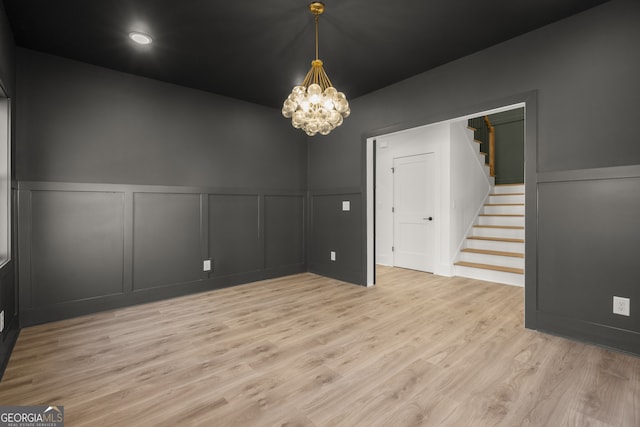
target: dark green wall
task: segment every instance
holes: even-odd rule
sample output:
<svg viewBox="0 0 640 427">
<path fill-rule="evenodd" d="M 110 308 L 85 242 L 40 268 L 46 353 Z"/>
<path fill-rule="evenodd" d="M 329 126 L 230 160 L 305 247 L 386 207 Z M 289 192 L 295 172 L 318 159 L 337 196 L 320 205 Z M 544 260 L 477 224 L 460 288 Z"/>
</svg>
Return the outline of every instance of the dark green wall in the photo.
<svg viewBox="0 0 640 427">
<path fill-rule="evenodd" d="M 489 119 L 495 131 L 495 146 L 496 150 L 495 157 L 495 184 L 503 184 L 524 183 L 524 109 L 520 108 L 509 111 L 489 115 Z"/>
<path fill-rule="evenodd" d="M 0 335 L 0 375 L 1 377 L 18 334 L 17 306 L 16 302 L 17 290 L 15 279 L 15 250 L 13 255 L 14 259 L 0 269 L 0 310 L 5 310 L 5 329 Z M 10 98 L 15 99 L 15 47 L 10 27 L 5 15 L 4 6 L 0 2 L 0 82 Z M 16 123 L 15 118 L 12 114 L 12 122 Z M 12 134 L 12 154 L 14 142 Z M 15 173 L 12 169 L 12 178 Z"/>
<path fill-rule="evenodd" d="M 640 275 L 635 262 L 625 261 L 625 252 L 636 252 L 640 241 L 640 197 L 629 199 L 627 193 L 634 190 L 633 180 L 640 178 L 640 151 L 637 122 L 640 112 L 637 96 L 640 91 L 640 60 L 637 43 L 640 38 L 640 3 L 633 0 L 614 0 L 603 5 L 351 101 L 352 116 L 329 136 L 309 142 L 309 188 L 316 192 L 351 193 L 358 187 L 365 207 L 364 154 L 366 137 L 471 114 L 519 102 L 526 102 L 525 147 L 526 173 L 526 320 L 527 326 L 640 353 L 640 286 L 618 286 L 618 278 L 626 277 L 635 284 L 640 283 Z M 567 200 L 576 187 L 585 198 L 602 184 L 610 191 L 609 204 L 601 207 L 601 217 L 586 215 L 568 218 L 565 211 L 550 208 L 555 200 Z M 580 226 L 571 235 L 571 245 L 585 250 L 564 253 L 562 259 L 536 256 L 553 251 L 557 242 L 554 237 L 561 234 L 572 221 Z M 621 292 L 631 299 L 631 318 L 611 317 L 612 297 Z M 615 245 L 604 235 L 609 230 L 603 224 L 609 216 L 617 221 L 614 233 L 624 229 L 629 237 Z M 364 214 L 361 210 L 359 224 L 339 238 L 359 240 L 365 248 Z M 311 235 L 324 235 L 330 232 L 330 224 L 315 223 Z M 311 241 L 310 264 L 319 265 L 313 255 L 319 242 Z M 340 272 L 358 271 L 358 266 L 344 263 Z M 618 255 L 616 263 L 602 262 L 611 259 L 611 253 Z M 317 272 L 335 275 L 335 271 L 327 268 Z M 365 283 L 364 268 L 356 281 Z M 624 216 L 615 212 L 620 206 L 626 210 Z M 564 312 L 556 310 L 561 306 L 572 307 Z"/>
<path fill-rule="evenodd" d="M 488 115 L 489 122 L 495 130 L 495 184 L 503 184 L 524 183 L 524 108 L 516 108 L 506 111 Z M 475 140 L 480 141 L 480 152 L 487 153 L 485 160 L 486 165 L 490 164 L 490 141 L 489 130 L 483 116 L 468 119 L 468 126 L 475 128 L 474 135 Z"/>
<path fill-rule="evenodd" d="M 281 118 L 281 111 L 19 48 L 16 67 L 18 71 L 17 176 L 19 180 L 20 298 L 20 319 L 23 326 L 101 310 L 272 277 L 306 271 L 305 240 L 307 139 Z M 202 271 L 202 261 L 212 257 L 214 270 L 208 274 Z"/>
</svg>

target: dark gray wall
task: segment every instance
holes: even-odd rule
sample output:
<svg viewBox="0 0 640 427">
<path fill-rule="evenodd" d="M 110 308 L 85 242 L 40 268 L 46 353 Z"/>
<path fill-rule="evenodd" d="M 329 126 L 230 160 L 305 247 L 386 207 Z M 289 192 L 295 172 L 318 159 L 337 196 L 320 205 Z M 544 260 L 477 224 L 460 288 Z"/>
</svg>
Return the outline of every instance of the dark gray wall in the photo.
<svg viewBox="0 0 640 427">
<path fill-rule="evenodd" d="M 306 270 L 305 243 L 305 217 L 307 149 L 305 135 L 291 127 L 276 110 L 18 48 L 17 176 L 19 180 L 20 298 L 20 319 L 23 326 L 100 310 L 277 276 Z M 213 258 L 214 271 L 203 273 L 202 260 Z"/>
<path fill-rule="evenodd" d="M 583 270 L 579 274 L 569 274 L 566 266 L 537 255 L 555 251 L 557 241 L 550 237 L 567 227 L 567 218 L 548 204 L 571 194 L 576 185 L 584 193 L 603 179 L 609 191 L 608 204 L 601 207 L 603 217 L 585 215 L 574 218 L 582 230 L 601 228 L 608 215 L 631 235 L 640 235 L 640 196 L 628 201 L 629 183 L 619 179 L 619 167 L 640 164 L 637 121 L 640 111 L 637 96 L 640 91 L 640 57 L 637 46 L 640 35 L 640 3 L 633 0 L 614 0 L 609 3 L 404 81 L 351 102 L 352 116 L 330 135 L 309 142 L 309 190 L 352 193 L 354 187 L 360 189 L 364 201 L 364 142 L 366 137 L 474 113 L 511 102 L 526 101 L 526 188 L 527 192 L 526 295 L 526 325 L 640 353 L 640 287 L 618 287 L 617 280 L 623 276 L 637 284 L 640 278 L 636 263 L 623 260 L 614 263 L 602 262 L 610 259 L 610 241 L 597 234 L 572 234 L 573 244 L 592 250 L 565 253 L 564 261 Z M 631 318 L 611 317 L 613 295 L 624 292 L 631 300 Z M 363 241 L 364 212 L 360 212 L 360 226 L 345 231 L 349 235 L 340 237 Z M 311 241 L 309 265 L 323 266 L 314 254 L 324 255 L 319 241 Z M 330 234 L 331 224 L 316 222 L 310 231 L 312 236 Z M 631 178 L 640 177 L 636 167 L 623 172 Z M 344 271 L 357 271 L 358 265 L 344 266 Z M 611 279 L 581 281 L 580 277 L 607 278 Z M 328 267 L 318 269 L 319 273 L 334 274 Z M 614 212 L 621 205 L 626 211 L 625 216 Z M 629 248 L 630 241 L 623 240 L 620 248 Z M 557 306 L 572 307 L 558 314 Z M 550 202 L 537 205 L 537 197 Z M 365 283 L 364 272 L 356 282 Z M 543 301 L 555 301 L 553 307 Z M 330 212 L 313 212 L 321 216 Z M 537 236 L 538 225 L 543 232 Z M 349 87 L 339 88 L 348 93 Z"/>
<path fill-rule="evenodd" d="M 3 4 L 0 4 L 0 79 L 3 83 L 5 88 L 9 93 L 7 94 L 11 97 L 15 97 L 15 45 L 12 34 L 12 31 L 5 12 Z"/>
<path fill-rule="evenodd" d="M 640 28 L 637 24 L 640 4 L 633 0 L 614 0 L 606 4 L 443 66 L 368 95 L 350 101 L 352 114 L 341 126 L 325 137 L 311 138 L 309 144 L 309 188 L 313 190 L 361 187 L 363 183 L 363 137 L 460 116 L 463 111 L 474 113 L 496 101 L 533 90 L 538 92 L 538 172 L 593 168 L 636 164 L 640 162 L 640 144 L 629 143 L 636 135 L 638 106 L 636 96 L 640 83 L 636 77 L 640 67 L 640 59 L 635 48 L 640 36 Z M 338 88 L 348 94 L 348 87 Z"/>
<path fill-rule="evenodd" d="M 5 329 L 0 335 L 0 378 L 3 373 L 17 335 L 18 326 L 17 317 L 17 306 L 16 302 L 17 290 L 15 278 L 15 250 L 13 259 L 0 269 L 0 310 L 5 310 Z M 15 100 L 15 47 L 10 26 L 7 20 L 3 4 L 0 2 L 0 82 L 10 98 Z M 15 118 L 12 111 L 12 121 L 15 125 Z M 12 178 L 15 173 L 12 169 Z M 12 134 L 12 147 L 14 143 Z"/>
<path fill-rule="evenodd" d="M 309 197 L 310 201 L 310 229 L 314 231 L 310 234 L 309 271 L 354 283 L 359 283 L 362 277 L 364 264 L 363 251 L 363 237 L 361 233 L 362 195 L 356 192 L 352 193 L 347 192 L 333 193 L 311 192 Z M 342 204 L 348 201 L 350 205 L 350 211 L 343 211 Z M 335 260 L 331 260 L 331 252 L 336 252 Z"/>
<path fill-rule="evenodd" d="M 539 291 L 538 308 L 541 313 L 539 326 L 544 329 L 554 330 L 561 324 L 561 331 L 597 341 L 605 345 L 640 354 L 639 347 L 640 317 L 638 313 L 640 273 L 637 267 L 638 248 L 640 243 L 640 166 L 631 168 L 599 170 L 600 176 L 594 176 L 597 171 L 577 171 L 569 180 L 565 175 L 562 181 L 554 179 L 539 184 L 539 243 L 544 250 L 539 251 Z M 631 297 L 631 317 L 612 314 L 612 295 Z"/>
<path fill-rule="evenodd" d="M 306 189 L 306 147 L 304 135 L 294 129 L 281 116 L 280 111 L 86 64 L 19 48 L 17 65 L 19 100 L 17 163 L 17 178 L 21 181 L 40 181 L 202 186 L 227 188 Z"/>
</svg>

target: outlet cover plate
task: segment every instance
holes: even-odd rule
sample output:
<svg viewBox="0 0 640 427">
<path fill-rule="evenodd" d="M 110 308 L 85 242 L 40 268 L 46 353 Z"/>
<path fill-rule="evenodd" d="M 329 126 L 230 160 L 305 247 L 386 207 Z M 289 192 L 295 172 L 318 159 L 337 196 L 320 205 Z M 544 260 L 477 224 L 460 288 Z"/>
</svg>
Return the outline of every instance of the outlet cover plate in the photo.
<svg viewBox="0 0 640 427">
<path fill-rule="evenodd" d="M 613 299 L 613 313 L 626 316 L 630 316 L 630 300 L 629 298 L 614 296 Z"/>
<path fill-rule="evenodd" d="M 210 272 L 211 270 L 211 260 L 209 259 L 203 261 L 203 271 L 206 272 Z"/>
<path fill-rule="evenodd" d="M 335 251 L 331 251 L 330 254 L 330 260 L 332 261 L 336 261 L 336 253 Z"/>
<path fill-rule="evenodd" d="M 3 332 L 4 328 L 4 320 L 5 322 L 4 310 L 0 312 L 0 332 Z"/>
</svg>

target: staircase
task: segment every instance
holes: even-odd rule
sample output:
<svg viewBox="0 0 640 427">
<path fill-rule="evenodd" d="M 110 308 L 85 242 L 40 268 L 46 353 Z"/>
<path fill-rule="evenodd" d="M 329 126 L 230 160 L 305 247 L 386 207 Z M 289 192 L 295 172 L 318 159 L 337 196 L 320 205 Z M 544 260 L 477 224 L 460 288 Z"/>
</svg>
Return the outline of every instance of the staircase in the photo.
<svg viewBox="0 0 640 427">
<path fill-rule="evenodd" d="M 465 244 L 458 257 L 458 261 L 454 263 L 454 275 L 524 287 L 524 235 L 525 193 L 524 184 L 509 184 L 507 185 L 495 185 L 466 240 Z"/>
</svg>

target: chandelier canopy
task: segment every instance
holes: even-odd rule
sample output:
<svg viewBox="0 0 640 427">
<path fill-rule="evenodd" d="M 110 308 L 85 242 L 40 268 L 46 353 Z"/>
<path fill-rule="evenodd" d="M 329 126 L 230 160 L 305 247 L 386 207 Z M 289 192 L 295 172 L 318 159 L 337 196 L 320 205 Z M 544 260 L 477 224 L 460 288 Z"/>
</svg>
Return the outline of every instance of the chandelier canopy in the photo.
<svg viewBox="0 0 640 427">
<path fill-rule="evenodd" d="M 316 59 L 312 61 L 311 68 L 301 84 L 294 87 L 291 93 L 283 103 L 282 113 L 285 118 L 291 118 L 293 127 L 303 129 L 310 137 L 319 133 L 326 136 L 336 127 L 341 125 L 344 119 L 350 115 L 350 109 L 345 94 L 335 89 L 323 68 L 323 63 L 318 57 L 318 26 L 319 16 L 324 12 L 325 6 L 320 2 L 312 2 L 309 7 L 310 11 L 315 15 L 315 37 Z"/>
</svg>

